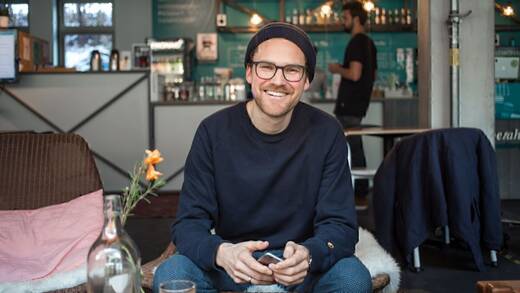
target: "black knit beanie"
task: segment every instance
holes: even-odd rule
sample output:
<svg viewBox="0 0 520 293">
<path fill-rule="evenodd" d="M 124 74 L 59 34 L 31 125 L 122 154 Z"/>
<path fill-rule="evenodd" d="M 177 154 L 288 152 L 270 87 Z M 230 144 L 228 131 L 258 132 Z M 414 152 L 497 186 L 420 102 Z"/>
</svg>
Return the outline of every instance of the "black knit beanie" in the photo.
<svg viewBox="0 0 520 293">
<path fill-rule="evenodd" d="M 284 38 L 294 43 L 301 49 L 305 56 L 306 60 L 306 66 L 309 82 L 313 81 L 316 61 L 316 53 L 312 42 L 310 38 L 303 30 L 296 26 L 288 23 L 278 22 L 272 22 L 261 28 L 251 39 L 247 47 L 245 58 L 245 66 L 251 63 L 251 55 L 258 45 L 267 40 L 274 38 Z"/>
</svg>

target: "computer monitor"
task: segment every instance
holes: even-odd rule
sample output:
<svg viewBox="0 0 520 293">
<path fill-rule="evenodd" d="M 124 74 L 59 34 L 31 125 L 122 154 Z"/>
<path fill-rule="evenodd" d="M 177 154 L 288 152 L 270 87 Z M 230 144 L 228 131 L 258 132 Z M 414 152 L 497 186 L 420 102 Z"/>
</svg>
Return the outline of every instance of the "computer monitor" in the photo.
<svg viewBox="0 0 520 293">
<path fill-rule="evenodd" d="M 0 83 L 11 83 L 17 81 L 18 74 L 17 53 L 16 49 L 17 43 L 17 30 L 0 30 Z"/>
</svg>

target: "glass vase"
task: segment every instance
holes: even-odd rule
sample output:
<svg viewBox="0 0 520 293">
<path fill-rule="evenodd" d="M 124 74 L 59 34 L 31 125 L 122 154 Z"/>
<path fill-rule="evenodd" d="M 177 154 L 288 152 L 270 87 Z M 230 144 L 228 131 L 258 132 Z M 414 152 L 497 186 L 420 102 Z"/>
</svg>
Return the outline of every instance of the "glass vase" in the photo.
<svg viewBox="0 0 520 293">
<path fill-rule="evenodd" d="M 87 291 L 99 293 L 141 292 L 141 259 L 136 245 L 123 228 L 121 222 L 121 200 L 119 195 L 107 195 L 104 199 L 104 225 L 100 235 L 89 250 L 87 262 Z"/>
</svg>

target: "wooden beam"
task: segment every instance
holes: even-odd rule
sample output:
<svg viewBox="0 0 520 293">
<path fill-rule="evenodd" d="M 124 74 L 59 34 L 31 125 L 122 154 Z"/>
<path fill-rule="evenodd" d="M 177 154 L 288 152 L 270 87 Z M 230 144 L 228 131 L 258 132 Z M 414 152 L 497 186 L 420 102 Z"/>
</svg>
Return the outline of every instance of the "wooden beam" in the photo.
<svg viewBox="0 0 520 293">
<path fill-rule="evenodd" d="M 515 15 L 509 16 L 505 16 L 504 14 L 504 17 L 509 18 L 514 22 L 518 24 L 520 24 L 520 19 Z M 503 10 L 503 5 L 496 3 L 495 4 L 495 10 L 501 14 L 502 14 Z"/>
<path fill-rule="evenodd" d="M 264 16 L 257 11 L 253 9 L 246 7 L 237 3 L 233 0 L 221 0 L 224 4 L 229 6 L 239 11 L 249 15 L 249 16 L 253 16 L 251 15 L 256 14 L 261 17 L 264 21 L 265 24 L 265 22 L 269 22 L 273 21 Z"/>
</svg>

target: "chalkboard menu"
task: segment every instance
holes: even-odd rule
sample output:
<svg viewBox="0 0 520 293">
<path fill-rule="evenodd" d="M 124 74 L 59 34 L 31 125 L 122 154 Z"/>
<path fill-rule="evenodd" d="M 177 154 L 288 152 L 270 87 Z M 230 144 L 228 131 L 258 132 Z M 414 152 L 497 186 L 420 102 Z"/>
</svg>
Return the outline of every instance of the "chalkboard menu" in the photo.
<svg viewBox="0 0 520 293">
<path fill-rule="evenodd" d="M 153 22 L 153 36 L 158 39 L 178 37 L 186 37 L 195 40 L 197 32 L 215 32 L 215 1 L 205 0 L 153 0 L 152 4 Z"/>
</svg>

